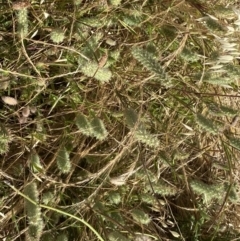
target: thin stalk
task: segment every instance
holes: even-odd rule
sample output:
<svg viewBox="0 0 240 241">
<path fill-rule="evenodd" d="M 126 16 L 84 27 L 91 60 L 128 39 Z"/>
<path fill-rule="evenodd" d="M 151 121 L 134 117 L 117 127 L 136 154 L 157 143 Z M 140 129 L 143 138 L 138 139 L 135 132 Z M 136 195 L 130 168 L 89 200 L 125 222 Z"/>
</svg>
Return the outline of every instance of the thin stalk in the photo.
<svg viewBox="0 0 240 241">
<path fill-rule="evenodd" d="M 61 214 L 65 215 L 74 219 L 82 223 L 88 227 L 97 237 L 100 241 L 104 241 L 104 240 L 98 232 L 88 223 L 84 220 L 80 218 L 68 213 L 53 207 L 37 203 L 27 196 L 13 186 L 7 182 L 5 182 L 9 187 L 13 189 L 16 193 L 26 199 L 33 204 L 39 207 L 51 210 Z"/>
</svg>

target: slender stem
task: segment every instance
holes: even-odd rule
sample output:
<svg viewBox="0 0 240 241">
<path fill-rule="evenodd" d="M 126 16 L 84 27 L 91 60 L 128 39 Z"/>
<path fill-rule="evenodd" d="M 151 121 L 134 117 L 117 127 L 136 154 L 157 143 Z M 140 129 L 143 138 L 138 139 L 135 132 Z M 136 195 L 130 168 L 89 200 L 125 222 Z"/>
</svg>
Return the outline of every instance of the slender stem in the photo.
<svg viewBox="0 0 240 241">
<path fill-rule="evenodd" d="M 21 196 L 26 199 L 33 204 L 42 208 L 48 209 L 62 214 L 70 217 L 82 223 L 88 227 L 98 238 L 100 241 L 104 241 L 104 240 L 98 232 L 88 223 L 84 220 L 76 216 L 63 211 L 53 207 L 37 203 L 27 196 L 13 186 L 7 182 L 5 182 L 8 186 L 12 188 L 15 192 Z"/>
</svg>

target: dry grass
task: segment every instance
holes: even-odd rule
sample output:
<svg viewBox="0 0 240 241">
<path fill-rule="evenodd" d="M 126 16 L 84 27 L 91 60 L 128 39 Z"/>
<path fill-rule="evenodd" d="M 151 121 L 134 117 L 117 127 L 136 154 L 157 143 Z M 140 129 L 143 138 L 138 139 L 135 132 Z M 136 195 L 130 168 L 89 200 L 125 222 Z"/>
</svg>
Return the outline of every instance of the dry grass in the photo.
<svg viewBox="0 0 240 241">
<path fill-rule="evenodd" d="M 135 241 L 170 240 L 239 240 L 239 234 L 239 152 L 240 148 L 239 99 L 239 78 L 238 55 L 239 49 L 238 10 L 232 10 L 233 3 L 189 0 L 185 1 L 117 1 L 51 0 L 14 3 L 9 1 L 0 4 L 0 48 L 1 52 L 0 73 L 0 95 L 2 99 L 0 106 L 0 239 L 5 241 L 22 240 L 34 241 L 59 240 L 87 241 L 102 240 L 131 240 Z"/>
</svg>

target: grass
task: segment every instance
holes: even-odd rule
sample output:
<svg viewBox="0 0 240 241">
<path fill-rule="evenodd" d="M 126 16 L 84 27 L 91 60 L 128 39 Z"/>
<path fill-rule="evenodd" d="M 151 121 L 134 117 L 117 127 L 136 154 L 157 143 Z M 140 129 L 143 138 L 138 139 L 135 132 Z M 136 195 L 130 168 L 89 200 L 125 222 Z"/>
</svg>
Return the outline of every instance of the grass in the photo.
<svg viewBox="0 0 240 241">
<path fill-rule="evenodd" d="M 209 1 L 205 0 L 167 1 L 150 0 L 146 1 L 111 0 L 107 1 L 63 0 L 22 1 L 15 2 L 9 1 L 0 1 L 0 61 L 0 164 L 0 239 L 6 241 L 20 240 L 35 241 L 70 241 L 119 240 L 124 241 L 183 240 L 190 241 L 239 240 L 239 167 L 240 136 L 239 113 L 239 11 L 233 1 Z"/>
</svg>

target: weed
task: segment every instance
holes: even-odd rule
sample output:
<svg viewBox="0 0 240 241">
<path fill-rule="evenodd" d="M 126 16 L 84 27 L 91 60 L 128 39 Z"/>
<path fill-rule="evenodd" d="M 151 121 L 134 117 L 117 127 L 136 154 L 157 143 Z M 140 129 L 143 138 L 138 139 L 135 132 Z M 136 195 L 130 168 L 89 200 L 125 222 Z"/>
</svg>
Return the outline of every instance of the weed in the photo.
<svg viewBox="0 0 240 241">
<path fill-rule="evenodd" d="M 240 12 L 236 4 L 229 0 L 212 1 L 204 0 L 136 1 L 122 0 L 97 1 L 78 0 L 0 1 L 0 158 L 1 162 L 0 177 L 2 181 L 0 185 L 1 237 L 11 240 L 64 240 L 131 240 L 135 241 L 172 240 L 234 240 L 238 238 L 239 168 L 240 133 L 239 116 L 239 50 Z"/>
</svg>

